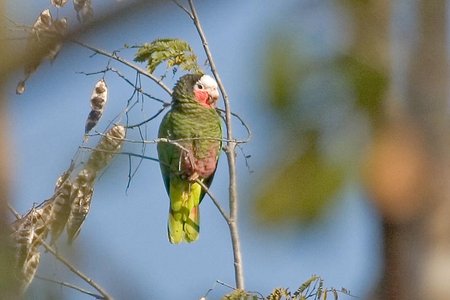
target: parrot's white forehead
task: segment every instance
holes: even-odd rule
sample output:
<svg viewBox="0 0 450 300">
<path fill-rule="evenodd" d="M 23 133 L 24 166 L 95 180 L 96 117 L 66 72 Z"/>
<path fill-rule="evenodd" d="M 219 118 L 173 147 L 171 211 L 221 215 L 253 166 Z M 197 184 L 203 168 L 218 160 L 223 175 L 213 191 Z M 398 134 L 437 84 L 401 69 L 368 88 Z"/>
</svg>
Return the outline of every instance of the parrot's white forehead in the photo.
<svg viewBox="0 0 450 300">
<path fill-rule="evenodd" d="M 217 88 L 217 84 L 216 80 L 212 77 L 208 75 L 204 75 L 200 78 L 199 82 L 203 84 L 204 87 L 211 88 Z"/>
</svg>

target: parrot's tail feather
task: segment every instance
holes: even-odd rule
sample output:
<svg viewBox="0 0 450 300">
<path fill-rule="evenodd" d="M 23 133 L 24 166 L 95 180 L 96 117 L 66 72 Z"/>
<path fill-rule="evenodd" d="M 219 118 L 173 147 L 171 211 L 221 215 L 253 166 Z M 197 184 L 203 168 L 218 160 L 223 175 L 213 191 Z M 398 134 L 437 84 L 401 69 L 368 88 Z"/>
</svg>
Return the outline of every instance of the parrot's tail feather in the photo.
<svg viewBox="0 0 450 300">
<path fill-rule="evenodd" d="M 176 244 L 180 243 L 183 239 L 184 234 L 183 227 L 183 221 L 180 217 L 180 213 L 173 213 L 175 212 L 171 209 L 169 212 L 168 225 L 168 236 L 170 243 L 175 244 Z"/>
<path fill-rule="evenodd" d="M 192 242 L 198 239 L 200 227 L 199 224 L 199 216 L 200 218 L 199 210 L 199 206 L 196 206 L 191 209 L 188 220 L 187 220 L 184 225 L 185 239 L 187 242 Z"/>
<path fill-rule="evenodd" d="M 180 180 L 173 180 L 170 184 L 170 200 L 171 200 L 169 213 L 168 228 L 168 235 L 170 243 L 177 244 L 183 241 L 192 242 L 198 239 L 199 233 L 199 206 L 201 194 L 201 186 L 196 183 L 191 183 Z"/>
</svg>

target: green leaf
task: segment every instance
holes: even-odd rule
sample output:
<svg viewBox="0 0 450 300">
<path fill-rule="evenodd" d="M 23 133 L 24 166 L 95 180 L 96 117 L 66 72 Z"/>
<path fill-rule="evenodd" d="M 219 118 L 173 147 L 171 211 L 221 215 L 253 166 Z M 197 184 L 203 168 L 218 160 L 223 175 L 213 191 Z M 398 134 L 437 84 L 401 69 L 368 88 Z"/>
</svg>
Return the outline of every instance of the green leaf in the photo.
<svg viewBox="0 0 450 300">
<path fill-rule="evenodd" d="M 296 296 L 300 295 L 301 294 L 308 288 L 309 288 L 312 283 L 320 279 L 320 277 L 316 275 L 313 275 L 313 276 L 303 283 L 297 290 L 294 294 Z"/>
<path fill-rule="evenodd" d="M 147 69 L 152 74 L 159 65 L 165 62 L 167 69 L 178 66 L 182 69 L 189 72 L 198 73 L 202 73 L 197 61 L 197 57 L 188 43 L 182 40 L 169 38 L 165 39 L 158 39 L 140 46 L 139 47 L 134 59 L 137 62 L 147 62 Z"/>
</svg>

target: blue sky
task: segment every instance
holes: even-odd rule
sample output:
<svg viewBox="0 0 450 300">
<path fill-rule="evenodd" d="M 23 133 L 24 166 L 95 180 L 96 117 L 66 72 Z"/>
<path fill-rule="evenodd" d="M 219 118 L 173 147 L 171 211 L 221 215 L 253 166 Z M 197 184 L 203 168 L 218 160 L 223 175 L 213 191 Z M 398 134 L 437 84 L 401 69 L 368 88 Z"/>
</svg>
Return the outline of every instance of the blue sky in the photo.
<svg viewBox="0 0 450 300">
<path fill-rule="evenodd" d="M 345 287 L 362 298 L 379 274 L 380 238 L 377 218 L 357 182 L 348 183 L 333 206 L 315 226 L 304 228 L 297 226 L 282 230 L 262 228 L 254 222 L 250 209 L 250 201 L 257 183 L 267 169 L 267 158 L 279 154 L 279 147 L 267 147 L 267 136 L 275 137 L 273 144 L 282 147 L 280 128 L 264 105 L 261 84 L 262 80 L 261 51 L 267 41 L 267 33 L 279 22 L 290 22 L 287 27 L 304 32 L 303 37 L 313 52 L 319 46 L 330 51 L 346 46 L 337 42 L 348 37 L 339 28 L 346 28 L 339 11 L 329 0 L 312 7 L 312 17 L 300 21 L 292 17 L 286 18 L 290 11 L 303 8 L 298 1 L 229 1 L 220 3 L 199 1 L 197 5 L 217 66 L 231 99 L 232 109 L 240 114 L 253 129 L 253 139 L 243 150 L 252 156 L 250 162 L 253 173 L 249 173 L 242 156 L 238 156 L 238 177 L 240 200 L 240 227 L 247 289 L 265 294 L 280 286 L 295 289 L 313 274 L 322 276 L 328 286 Z M 209 199 L 205 198 L 201 206 L 201 237 L 195 244 L 171 246 L 166 236 L 168 202 L 157 163 L 144 161 L 127 191 L 128 158 L 120 155 L 97 182 L 91 211 L 78 238 L 71 247 L 66 246 L 62 237 L 58 249 L 84 272 L 102 285 L 118 299 L 198 299 L 219 280 L 232 285 L 234 281 L 230 240 L 226 225 Z M 90 51 L 68 44 L 52 65 L 45 63 L 29 80 L 25 94 L 19 97 L 14 94 L 15 84 L 22 74 L 17 72 L 9 87 L 11 133 L 14 153 L 13 192 L 14 205 L 21 213 L 51 196 L 56 179 L 67 167 L 81 142 L 92 89 L 100 76 L 85 76 L 76 72 L 94 72 L 105 68 L 106 59 L 96 56 L 90 58 Z M 161 37 L 177 37 L 187 40 L 204 62 L 201 45 L 191 22 L 176 6 L 169 2 L 156 9 L 149 8 L 120 18 L 83 37 L 83 41 L 110 51 L 128 44 L 138 44 Z M 103 130 L 124 108 L 132 90 L 113 74 L 106 74 L 109 91 L 109 102 L 98 130 Z M 8 17 L 31 24 L 37 14 L 48 6 L 49 1 L 34 1 L 17 0 L 8 2 Z M 47 254 L 44 254 L 38 274 L 86 286 Z M 211 190 L 226 206 L 227 192 L 226 161 L 223 155 Z M 27 294 L 27 299 L 43 299 L 43 291 L 49 285 L 36 279 Z M 134 110 L 135 120 L 141 120 L 158 110 L 157 103 L 145 100 L 142 111 Z M 89 296 L 51 285 L 60 299 L 89 299 Z M 148 81 L 143 81 L 145 91 L 166 100 L 170 100 Z M 155 138 L 160 118 L 147 126 L 148 139 Z M 216 299 L 229 290 L 217 284 L 209 298 Z M 133 80 L 133 73 L 116 63 L 118 68 Z M 124 150 L 139 152 L 139 145 L 127 145 Z M 149 145 L 147 155 L 156 157 L 154 145 Z M 245 133 L 235 121 L 235 133 L 239 136 Z M 74 15 L 69 4 L 60 14 Z M 174 81 L 169 78 L 167 85 L 172 86 Z"/>
</svg>

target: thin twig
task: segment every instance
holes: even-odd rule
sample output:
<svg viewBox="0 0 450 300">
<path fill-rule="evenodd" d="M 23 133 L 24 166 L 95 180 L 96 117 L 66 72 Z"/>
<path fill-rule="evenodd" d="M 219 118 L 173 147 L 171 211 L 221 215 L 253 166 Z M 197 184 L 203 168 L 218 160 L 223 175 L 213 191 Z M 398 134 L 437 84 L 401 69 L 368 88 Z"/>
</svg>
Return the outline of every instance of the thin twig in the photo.
<svg viewBox="0 0 450 300">
<path fill-rule="evenodd" d="M 19 219 L 23 217 L 8 203 L 8 208 L 12 214 L 17 218 L 15 219 Z"/>
<path fill-rule="evenodd" d="M 134 88 L 134 90 L 142 94 L 151 99 L 159 102 L 166 106 L 170 106 L 170 102 L 167 102 L 163 100 L 153 96 L 145 92 L 142 88 L 138 87 L 132 82 L 124 75 L 118 70 L 115 68 L 108 66 L 103 70 L 92 72 L 85 72 L 81 71 L 76 73 L 88 76 L 96 75 L 109 72 L 113 72 L 114 73 L 123 80 L 127 83 Z M 138 71 L 136 73 L 140 74 Z"/>
<path fill-rule="evenodd" d="M 223 98 L 225 109 L 225 122 L 227 130 L 227 139 L 228 141 L 225 150 L 228 162 L 229 172 L 229 195 L 230 219 L 229 226 L 233 250 L 236 287 L 243 290 L 245 289 L 244 281 L 242 257 L 241 250 L 238 226 L 237 227 L 238 207 L 237 180 L 236 167 L 236 158 L 235 151 L 236 143 L 233 139 L 231 113 L 229 98 L 218 72 L 204 32 L 194 5 L 193 0 L 189 0 L 189 4 L 192 14 L 192 18 L 201 40 L 213 74 L 221 91 Z"/>
<path fill-rule="evenodd" d="M 170 95 L 172 94 L 172 90 L 163 83 L 161 79 L 158 78 L 152 74 L 141 68 L 133 64 L 122 58 L 115 53 L 110 53 L 106 51 L 89 45 L 85 43 L 81 42 L 77 40 L 71 40 L 72 42 L 90 50 L 94 52 L 95 53 L 108 57 L 117 61 L 127 66 L 152 80 L 153 81 L 157 84 L 165 91 Z"/>
<path fill-rule="evenodd" d="M 153 96 L 147 93 L 140 87 L 138 87 L 127 79 L 125 76 L 116 69 L 112 67 L 107 68 L 112 72 L 114 73 L 121 78 L 130 85 L 138 92 L 153 100 L 157 101 L 161 103 L 165 106 L 169 106 L 171 102 L 167 102 L 163 100 Z"/>
<path fill-rule="evenodd" d="M 89 277 L 80 271 L 71 263 L 61 256 L 50 246 L 44 241 L 42 241 L 42 246 L 49 252 L 58 260 L 65 265 L 68 269 L 79 277 L 99 292 L 104 298 L 105 299 L 111 300 L 113 299 L 102 287 Z"/>
<path fill-rule="evenodd" d="M 172 0 L 172 2 L 173 2 L 187 14 L 188 14 L 188 15 L 192 20 L 193 18 L 193 16 L 189 10 L 184 6 L 176 0 Z"/>
<path fill-rule="evenodd" d="M 245 143 L 249 142 L 252 136 L 252 133 L 250 128 L 242 118 L 237 113 L 231 112 L 231 115 L 237 118 L 241 123 L 247 132 L 247 138 L 241 141 L 238 141 L 234 139 L 232 140 L 235 141 L 238 143 Z M 225 113 L 225 110 L 218 108 L 215 109 L 221 112 Z"/>
<path fill-rule="evenodd" d="M 143 121 L 136 124 L 130 125 L 125 126 L 125 128 L 130 129 L 137 127 L 139 127 L 151 121 L 160 115 L 167 107 L 168 106 L 163 106 L 158 112 L 149 118 Z"/>
<path fill-rule="evenodd" d="M 96 294 L 92 292 L 86 290 L 73 284 L 62 281 L 58 281 L 53 279 L 44 277 L 39 275 L 35 275 L 35 278 L 45 281 L 58 284 L 78 291 L 85 294 L 89 295 L 96 298 L 97 299 L 105 299 L 102 295 Z"/>
<path fill-rule="evenodd" d="M 198 183 L 208 195 L 210 197 L 214 204 L 217 208 L 224 219 L 228 224 L 230 221 L 230 219 L 228 215 L 215 197 L 209 190 L 209 189 L 203 182 L 198 179 L 196 179 L 196 183 Z"/>
<path fill-rule="evenodd" d="M 91 286 L 95 289 L 102 295 L 104 299 L 111 300 L 113 299 L 102 287 L 93 280 L 86 275 L 80 271 L 68 261 L 57 253 L 54 249 L 38 236 L 35 237 L 40 241 L 42 246 L 49 252 L 58 260 L 66 266 L 73 273 L 82 279 Z M 17 219 L 21 218 L 20 214 L 9 204 L 8 205 L 9 210 L 14 214 Z"/>
<path fill-rule="evenodd" d="M 169 143 L 174 145 L 187 152 L 189 152 L 189 150 L 178 143 L 181 142 L 189 141 L 204 140 L 213 141 L 228 142 L 229 140 L 221 138 L 205 137 L 192 137 L 190 138 L 171 139 L 165 138 L 158 138 L 151 140 L 142 140 L 122 139 L 119 140 L 130 143 L 137 143 L 150 144 L 165 143 Z M 96 131 L 95 134 L 87 134 L 88 137 L 93 136 L 107 136 L 105 135 L 107 134 Z M 245 141 L 238 141 L 238 140 L 234 142 L 237 144 L 241 143 L 245 143 Z M 82 147 L 80 148 L 87 149 L 85 148 L 93 150 L 91 149 L 93 148 L 86 147 Z M 118 139 L 120 138 L 109 137 L 114 139 Z M 125 128 L 131 128 L 126 126 L 125 126 Z M 135 127 L 137 126 L 132 126 Z"/>
</svg>

